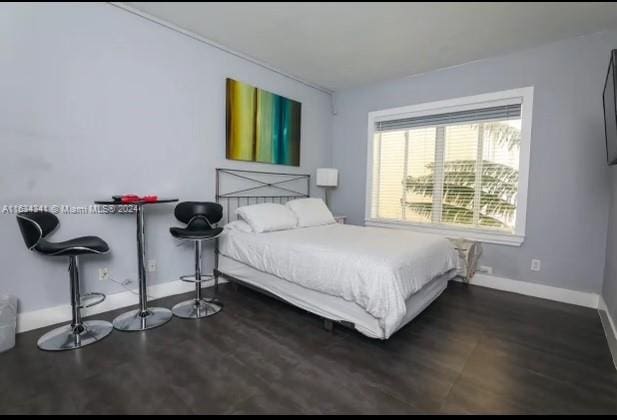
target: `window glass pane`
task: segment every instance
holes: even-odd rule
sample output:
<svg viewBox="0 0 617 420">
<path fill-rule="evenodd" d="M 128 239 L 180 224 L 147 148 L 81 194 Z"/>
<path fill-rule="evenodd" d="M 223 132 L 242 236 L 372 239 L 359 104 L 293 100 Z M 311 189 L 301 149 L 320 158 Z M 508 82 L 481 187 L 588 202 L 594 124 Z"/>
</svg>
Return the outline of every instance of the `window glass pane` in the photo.
<svg viewBox="0 0 617 420">
<path fill-rule="evenodd" d="M 377 175 L 377 204 L 374 210 L 377 218 L 398 219 L 402 219 L 402 207 L 401 203 L 403 190 L 402 181 L 404 177 L 405 161 L 405 130 L 401 131 L 392 131 L 379 134 L 380 138 L 379 143 L 379 155 L 375 157 L 379 163 L 379 169 Z"/>
<path fill-rule="evenodd" d="M 508 231 L 513 233 L 516 216 L 516 197 L 517 193 L 521 134 L 521 119 L 485 123 L 483 128 L 482 179 L 480 212 L 481 216 L 480 223 L 481 227 Z"/>
<path fill-rule="evenodd" d="M 441 219 L 442 223 L 461 225 L 474 225 L 474 200 L 476 184 L 476 162 L 478 154 L 478 126 L 474 124 L 462 124 L 445 127 L 445 139 L 444 150 L 442 208 Z"/>
<path fill-rule="evenodd" d="M 405 220 L 416 222 L 430 223 L 432 219 L 434 180 L 435 153 L 436 127 L 427 127 L 408 130 L 408 150 L 407 154 L 408 160 L 407 175 L 405 183 L 404 200 L 406 204 L 404 211 Z"/>
</svg>

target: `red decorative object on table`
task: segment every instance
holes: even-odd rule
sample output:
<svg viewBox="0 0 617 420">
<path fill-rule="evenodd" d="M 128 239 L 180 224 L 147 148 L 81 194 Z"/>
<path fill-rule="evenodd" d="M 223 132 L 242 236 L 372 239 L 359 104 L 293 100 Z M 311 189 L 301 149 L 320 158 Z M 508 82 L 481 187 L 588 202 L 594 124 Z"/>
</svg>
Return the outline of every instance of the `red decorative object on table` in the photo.
<svg viewBox="0 0 617 420">
<path fill-rule="evenodd" d="M 139 196 L 132 194 L 126 194 L 121 196 L 121 201 L 123 204 L 127 204 L 134 203 L 140 201 Z"/>
<path fill-rule="evenodd" d="M 150 203 L 157 202 L 158 200 L 158 196 L 154 195 L 149 195 L 142 197 L 139 196 L 134 194 L 126 194 L 121 197 L 121 202 L 124 204 L 129 204 L 139 202 L 145 202 Z"/>
</svg>

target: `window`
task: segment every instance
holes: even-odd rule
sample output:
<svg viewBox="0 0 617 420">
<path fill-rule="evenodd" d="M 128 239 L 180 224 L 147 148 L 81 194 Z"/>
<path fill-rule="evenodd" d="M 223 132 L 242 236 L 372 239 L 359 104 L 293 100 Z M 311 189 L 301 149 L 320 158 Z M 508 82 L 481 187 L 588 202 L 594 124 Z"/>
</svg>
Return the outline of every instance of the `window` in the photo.
<svg viewBox="0 0 617 420">
<path fill-rule="evenodd" d="M 520 245 L 524 239 L 525 215 L 533 87 L 369 113 L 369 176 L 367 188 L 367 225 L 397 226 L 436 232 L 489 242 Z"/>
</svg>

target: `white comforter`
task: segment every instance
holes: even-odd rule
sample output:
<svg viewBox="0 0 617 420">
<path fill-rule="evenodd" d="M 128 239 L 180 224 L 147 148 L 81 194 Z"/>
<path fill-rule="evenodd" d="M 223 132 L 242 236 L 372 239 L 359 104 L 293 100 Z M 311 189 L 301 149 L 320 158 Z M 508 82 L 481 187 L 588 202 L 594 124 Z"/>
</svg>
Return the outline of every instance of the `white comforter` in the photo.
<svg viewBox="0 0 617 420">
<path fill-rule="evenodd" d="M 407 231 L 336 224 L 265 233 L 248 233 L 229 229 L 220 241 L 220 252 L 224 255 L 251 266 L 259 270 L 282 278 L 310 289 L 340 297 L 355 303 L 379 320 L 387 338 L 394 332 L 406 313 L 406 299 L 419 290 L 432 279 L 456 267 L 456 253 L 450 242 L 444 237 Z"/>
</svg>

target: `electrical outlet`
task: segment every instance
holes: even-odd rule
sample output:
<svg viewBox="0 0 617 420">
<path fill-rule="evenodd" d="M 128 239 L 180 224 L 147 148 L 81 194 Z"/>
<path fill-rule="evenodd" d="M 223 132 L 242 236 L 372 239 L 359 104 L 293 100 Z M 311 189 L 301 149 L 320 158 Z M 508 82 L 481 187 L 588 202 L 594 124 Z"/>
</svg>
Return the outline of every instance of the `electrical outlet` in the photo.
<svg viewBox="0 0 617 420">
<path fill-rule="evenodd" d="M 157 265 L 156 260 L 152 259 L 150 259 L 149 261 L 148 259 L 147 268 L 148 272 L 155 272 L 157 269 Z"/>
<path fill-rule="evenodd" d="M 111 275 L 111 273 L 109 269 L 105 267 L 106 268 L 99 268 L 99 280 L 102 281 L 106 281 L 110 279 Z"/>
<path fill-rule="evenodd" d="M 537 259 L 532 259 L 531 262 L 531 268 L 530 266 L 531 271 L 534 271 L 539 272 L 541 269 L 541 260 Z"/>
<path fill-rule="evenodd" d="M 488 274 L 492 274 L 493 272 L 493 268 L 490 266 L 479 266 L 476 272 Z"/>
</svg>

